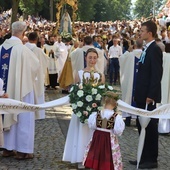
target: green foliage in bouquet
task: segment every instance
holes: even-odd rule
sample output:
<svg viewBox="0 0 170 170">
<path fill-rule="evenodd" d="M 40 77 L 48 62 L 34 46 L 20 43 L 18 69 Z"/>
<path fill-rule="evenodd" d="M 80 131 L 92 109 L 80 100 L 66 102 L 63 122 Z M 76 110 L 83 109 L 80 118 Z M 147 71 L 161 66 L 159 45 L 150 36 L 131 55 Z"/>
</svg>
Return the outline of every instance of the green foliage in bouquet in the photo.
<svg viewBox="0 0 170 170">
<path fill-rule="evenodd" d="M 60 34 L 64 42 L 68 42 L 72 40 L 72 35 L 70 33 L 66 32 L 61 32 L 61 34 Z"/>
<path fill-rule="evenodd" d="M 102 84 L 97 85 L 95 84 L 93 85 L 89 80 L 89 83 L 77 84 L 76 84 L 71 87 L 69 97 L 70 97 L 70 101 L 74 114 L 76 114 L 79 118 L 81 123 L 87 123 L 88 118 L 92 112 L 100 111 L 102 109 L 101 102 L 102 97 L 106 92 L 107 91 L 111 91 L 115 92 L 115 91 L 112 86 L 105 84 L 100 85 Z"/>
</svg>

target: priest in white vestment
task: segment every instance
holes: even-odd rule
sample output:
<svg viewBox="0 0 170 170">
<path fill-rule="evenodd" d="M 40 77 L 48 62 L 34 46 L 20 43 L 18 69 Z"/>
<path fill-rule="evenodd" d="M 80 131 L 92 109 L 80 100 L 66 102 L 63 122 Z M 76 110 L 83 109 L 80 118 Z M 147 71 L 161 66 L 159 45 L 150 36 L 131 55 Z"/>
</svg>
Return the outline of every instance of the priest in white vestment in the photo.
<svg viewBox="0 0 170 170">
<path fill-rule="evenodd" d="M 93 41 L 91 37 L 90 36 L 86 36 L 84 39 L 84 44 L 85 44 L 82 48 L 78 48 L 71 52 L 70 55 L 72 65 L 73 73 L 73 79 L 75 79 L 75 77 L 79 70 L 80 70 L 84 69 L 86 65 L 85 60 L 85 56 L 84 58 L 86 51 L 90 48 L 94 48 L 93 43 Z M 97 48 L 95 48 L 97 52 L 99 57 L 97 62 L 95 66 L 97 71 L 102 72 L 100 73 L 104 73 L 104 60 L 105 60 L 104 56 L 104 52 L 101 50 Z"/>
<path fill-rule="evenodd" d="M 57 65 L 58 69 L 58 79 L 59 79 L 63 69 L 65 63 L 67 58 L 68 54 L 69 47 L 66 46 L 61 40 L 62 40 L 61 36 L 58 36 L 57 38 L 57 42 L 55 42 L 55 45 L 58 49 L 57 55 L 58 59 Z"/>
<path fill-rule="evenodd" d="M 35 83 L 35 104 L 41 104 L 45 102 L 44 89 L 45 74 L 48 67 L 48 63 L 49 59 L 47 55 L 46 55 L 42 49 L 37 47 L 38 35 L 36 32 L 31 32 L 30 34 L 29 32 L 28 38 L 29 42 L 25 44 L 36 56 L 39 61 L 40 65 L 39 71 L 38 71 Z M 42 111 L 37 111 L 37 114 L 39 114 L 39 117 L 40 119 L 44 119 L 45 117 L 45 110 L 40 110 Z"/>
<path fill-rule="evenodd" d="M 55 40 L 53 35 L 51 35 L 50 34 L 48 43 L 44 44 L 44 51 L 49 58 L 48 67 L 48 71 L 47 69 L 45 80 L 45 84 L 47 88 L 48 89 L 53 88 L 51 89 L 56 89 L 58 76 L 58 57 L 59 49 L 55 44 Z"/>
<path fill-rule="evenodd" d="M 62 71 L 62 72 L 59 79 L 59 85 L 61 89 L 62 87 L 62 92 L 63 94 L 67 94 L 69 93 L 70 85 L 72 85 L 74 81 L 73 78 L 73 74 L 71 62 L 70 55 L 70 53 L 78 47 L 78 43 L 73 42 L 75 43 L 71 46 L 69 41 L 67 42 L 66 40 L 65 44 L 67 48 L 68 52 L 68 55 L 63 68 Z"/>
<path fill-rule="evenodd" d="M 9 95 L 9 98 L 29 103 L 34 104 L 34 85 L 37 74 L 39 67 L 39 62 L 34 53 L 24 45 L 23 46 L 22 39 L 25 31 L 27 27 L 26 22 L 17 21 L 12 24 L 12 37 L 6 40 L 0 47 L 0 55 L 1 59 L 0 61 L 2 72 L 1 70 L 2 75 L 1 76 L 4 82 L 4 88 L 5 92 Z M 15 115 L 10 114 L 4 116 L 4 149 L 2 156 L 5 157 L 14 156 L 15 154 L 14 149 L 16 152 L 16 159 L 33 159 L 34 147 L 35 121 L 35 112 L 28 112 L 26 113 L 22 113 Z"/>
<path fill-rule="evenodd" d="M 165 50 L 165 45 L 160 41 L 158 42 L 157 40 L 157 45 L 160 47 L 163 52 L 163 72 L 161 84 L 161 92 L 162 97 L 161 104 L 169 104 L 170 102 L 170 53 L 166 53 Z M 158 130 L 159 133 L 164 134 L 170 133 L 170 120 L 168 119 L 159 119 Z"/>
<path fill-rule="evenodd" d="M 133 106 L 135 106 L 135 104 L 133 100 L 134 91 L 135 79 L 137 73 L 138 67 L 138 62 L 142 52 L 143 42 L 143 41 L 139 39 L 135 43 L 135 49 L 132 51 L 131 52 L 127 51 L 123 54 L 121 56 L 119 59 L 120 69 L 120 80 L 122 95 L 122 100 L 127 103 Z M 130 126 L 130 121 L 131 117 L 134 118 L 136 118 L 137 117 L 128 113 L 123 112 L 122 115 L 126 120 L 125 122 L 127 126 Z"/>
</svg>

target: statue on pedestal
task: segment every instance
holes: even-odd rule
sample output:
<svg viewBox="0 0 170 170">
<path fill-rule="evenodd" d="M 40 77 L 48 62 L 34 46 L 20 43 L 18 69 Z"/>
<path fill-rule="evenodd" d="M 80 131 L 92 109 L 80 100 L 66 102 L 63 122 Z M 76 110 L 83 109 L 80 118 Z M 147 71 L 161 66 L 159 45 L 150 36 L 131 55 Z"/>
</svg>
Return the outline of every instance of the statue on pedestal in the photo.
<svg viewBox="0 0 170 170">
<path fill-rule="evenodd" d="M 63 32 L 72 34 L 72 30 L 71 19 L 68 12 L 65 12 L 62 17 L 61 19 L 60 28 L 60 34 Z"/>
<path fill-rule="evenodd" d="M 72 29 L 70 26 L 70 28 L 72 31 L 70 32 L 74 33 L 74 21 L 75 21 L 77 16 L 76 13 L 76 12 L 78 8 L 78 4 L 77 0 L 62 0 L 56 4 L 57 11 L 56 16 L 57 21 L 56 26 L 55 34 L 58 34 L 58 30 L 61 34 L 60 21 L 60 16 L 62 7 L 66 4 L 70 5 L 71 6 L 73 10 L 72 21 Z M 69 25 L 65 20 L 65 30 L 67 27 L 67 23 L 68 25 L 68 33 L 70 33 L 69 31 Z M 67 20 L 68 20 L 67 16 L 66 19 Z M 70 18 L 70 22 L 71 24 L 71 20 Z"/>
</svg>

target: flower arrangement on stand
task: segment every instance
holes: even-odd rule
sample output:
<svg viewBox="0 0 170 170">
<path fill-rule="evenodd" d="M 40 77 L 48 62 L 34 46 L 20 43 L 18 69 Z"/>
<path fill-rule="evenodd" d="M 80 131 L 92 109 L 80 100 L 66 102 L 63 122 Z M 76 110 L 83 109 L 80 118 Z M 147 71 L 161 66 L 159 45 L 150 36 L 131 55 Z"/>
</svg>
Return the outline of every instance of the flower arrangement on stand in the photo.
<svg viewBox="0 0 170 170">
<path fill-rule="evenodd" d="M 61 34 L 60 34 L 62 38 L 62 39 L 64 42 L 68 42 L 72 40 L 72 36 L 71 33 L 65 32 L 61 32 Z"/>
<path fill-rule="evenodd" d="M 75 114 L 79 117 L 81 123 L 87 123 L 88 118 L 92 112 L 100 111 L 102 109 L 101 102 L 102 97 L 105 93 L 107 91 L 115 91 L 112 86 L 106 84 L 94 83 L 94 79 L 95 80 L 92 75 L 95 73 L 90 73 L 91 75 L 89 79 L 85 78 L 84 79 L 83 83 L 73 85 L 70 90 L 70 94 L 69 94 L 71 106 L 74 113 Z"/>
</svg>

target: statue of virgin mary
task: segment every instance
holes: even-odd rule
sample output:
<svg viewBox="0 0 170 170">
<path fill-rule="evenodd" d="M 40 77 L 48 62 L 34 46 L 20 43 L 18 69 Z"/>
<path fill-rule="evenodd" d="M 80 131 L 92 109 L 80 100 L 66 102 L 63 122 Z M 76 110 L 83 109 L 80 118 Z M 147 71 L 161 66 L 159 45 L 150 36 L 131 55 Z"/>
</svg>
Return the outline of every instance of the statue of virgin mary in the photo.
<svg viewBox="0 0 170 170">
<path fill-rule="evenodd" d="M 72 32 L 71 19 L 68 12 L 65 12 L 62 17 L 61 20 L 60 29 L 60 33 L 62 33 L 63 32 L 72 34 Z"/>
</svg>

